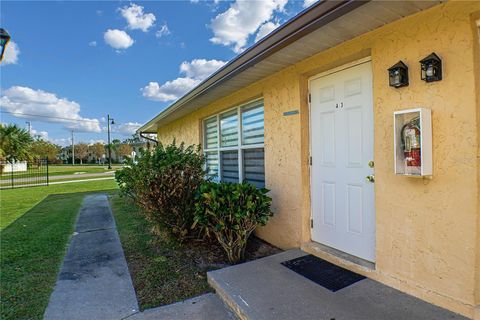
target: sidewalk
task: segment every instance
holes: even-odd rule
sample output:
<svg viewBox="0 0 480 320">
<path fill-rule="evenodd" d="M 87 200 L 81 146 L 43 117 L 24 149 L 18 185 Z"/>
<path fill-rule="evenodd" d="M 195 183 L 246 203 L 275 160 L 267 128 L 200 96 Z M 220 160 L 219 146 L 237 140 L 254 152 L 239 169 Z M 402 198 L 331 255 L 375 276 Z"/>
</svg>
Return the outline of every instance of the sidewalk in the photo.
<svg viewBox="0 0 480 320">
<path fill-rule="evenodd" d="M 48 320 L 61 319 L 73 320 L 78 319 L 121 319 L 138 312 L 139 308 L 127 265 L 106 195 L 98 194 L 86 196 L 77 221 L 75 232 L 71 238 L 69 245 L 54 291 L 51 296 L 44 318 Z"/>
<path fill-rule="evenodd" d="M 85 197 L 76 225 L 53 292 L 44 316 L 45 320 L 75 320 L 79 319 L 98 320 L 119 320 L 123 319 L 140 320 L 230 320 L 237 319 L 215 294 L 207 294 L 173 304 L 150 309 L 140 313 L 136 296 L 107 196 L 102 194 L 96 194 Z"/>
</svg>

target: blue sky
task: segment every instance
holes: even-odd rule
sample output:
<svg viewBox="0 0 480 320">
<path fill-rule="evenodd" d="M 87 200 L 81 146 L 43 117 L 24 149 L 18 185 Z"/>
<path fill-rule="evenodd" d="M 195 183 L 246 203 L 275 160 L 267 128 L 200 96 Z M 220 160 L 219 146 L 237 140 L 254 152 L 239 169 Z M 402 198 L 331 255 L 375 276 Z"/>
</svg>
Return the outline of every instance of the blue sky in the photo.
<svg viewBox="0 0 480 320">
<path fill-rule="evenodd" d="M 97 1 L 37 1 L 33 2 L 5 1 L 1 2 L 0 26 L 8 31 L 13 38 L 0 68 L 0 102 L 2 123 L 15 123 L 26 128 L 26 120 L 31 122 L 34 134 L 39 134 L 58 144 L 65 145 L 69 143 L 70 131 L 74 130 L 77 141 L 91 142 L 106 139 L 105 120 L 108 113 L 115 119 L 113 138 L 125 139 L 140 125 L 149 120 L 191 88 L 257 40 L 308 6 L 313 1 L 274 0 L 252 1 L 237 1 L 226 2 L 186 1 Z"/>
</svg>

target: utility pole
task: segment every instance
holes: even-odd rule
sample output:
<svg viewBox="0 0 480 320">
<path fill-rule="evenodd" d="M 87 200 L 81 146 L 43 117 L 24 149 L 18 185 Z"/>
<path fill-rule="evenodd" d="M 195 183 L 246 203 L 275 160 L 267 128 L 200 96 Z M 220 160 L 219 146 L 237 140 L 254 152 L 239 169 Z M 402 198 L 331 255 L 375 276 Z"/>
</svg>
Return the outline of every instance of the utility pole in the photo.
<svg viewBox="0 0 480 320">
<path fill-rule="evenodd" d="M 28 127 L 28 132 L 31 136 L 31 122 L 30 121 L 26 121 L 26 123 Z"/>
<path fill-rule="evenodd" d="M 110 124 L 115 124 L 113 118 L 110 118 L 109 114 L 107 114 L 107 125 L 108 143 L 108 169 L 112 169 L 111 164 L 111 151 L 110 134 Z"/>
<path fill-rule="evenodd" d="M 71 134 L 72 150 L 72 165 L 75 165 L 75 159 L 74 144 L 74 132 L 72 129 Z"/>
</svg>

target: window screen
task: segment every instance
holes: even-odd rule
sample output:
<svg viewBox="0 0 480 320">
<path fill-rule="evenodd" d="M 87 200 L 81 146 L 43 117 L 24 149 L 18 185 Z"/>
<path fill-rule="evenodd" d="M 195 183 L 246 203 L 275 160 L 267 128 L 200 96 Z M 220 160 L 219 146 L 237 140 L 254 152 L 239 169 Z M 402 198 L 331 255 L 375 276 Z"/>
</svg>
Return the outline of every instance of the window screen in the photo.
<svg viewBox="0 0 480 320">
<path fill-rule="evenodd" d="M 226 182 L 230 182 L 239 183 L 239 175 L 238 154 L 238 150 L 232 151 L 221 151 L 221 162 L 222 160 L 221 169 L 221 180 Z"/>
<path fill-rule="evenodd" d="M 215 116 L 204 121 L 205 132 L 204 143 L 205 149 L 210 149 L 219 147 L 218 146 L 218 134 L 217 117 Z"/>
<path fill-rule="evenodd" d="M 219 170 L 218 152 L 216 151 L 205 152 L 206 164 L 206 168 L 207 176 L 212 179 L 214 180 L 218 180 L 218 168 Z"/>
<path fill-rule="evenodd" d="M 238 119 L 237 110 L 233 110 L 231 111 L 220 115 L 221 139 L 221 147 L 229 147 L 238 145 Z"/>
<path fill-rule="evenodd" d="M 242 145 L 259 144 L 264 143 L 264 112 L 263 103 L 248 107 L 242 110 Z"/>
<path fill-rule="evenodd" d="M 254 149 L 247 149 L 243 150 L 244 180 L 262 189 L 265 185 L 265 180 L 264 157 L 264 148 L 256 148 Z"/>
</svg>

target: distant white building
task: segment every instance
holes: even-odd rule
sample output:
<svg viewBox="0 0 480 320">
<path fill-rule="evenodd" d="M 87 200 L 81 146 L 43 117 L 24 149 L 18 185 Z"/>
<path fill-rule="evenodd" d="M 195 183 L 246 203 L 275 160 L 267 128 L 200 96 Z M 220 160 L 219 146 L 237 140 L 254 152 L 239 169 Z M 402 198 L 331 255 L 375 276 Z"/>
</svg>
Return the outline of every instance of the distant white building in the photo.
<svg viewBox="0 0 480 320">
<path fill-rule="evenodd" d="M 27 162 L 25 161 L 15 161 L 17 162 L 10 163 L 6 163 L 3 169 L 3 172 L 22 172 L 27 171 Z"/>
</svg>

